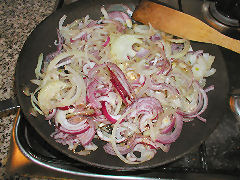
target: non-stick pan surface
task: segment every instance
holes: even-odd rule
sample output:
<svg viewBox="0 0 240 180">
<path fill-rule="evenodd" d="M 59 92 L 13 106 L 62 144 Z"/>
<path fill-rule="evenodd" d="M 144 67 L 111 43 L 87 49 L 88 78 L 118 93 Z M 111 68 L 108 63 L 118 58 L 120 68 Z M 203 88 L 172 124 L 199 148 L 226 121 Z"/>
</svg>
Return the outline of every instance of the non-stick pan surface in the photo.
<svg viewBox="0 0 240 180">
<path fill-rule="evenodd" d="M 30 83 L 30 80 L 35 78 L 34 70 L 37 64 L 37 60 L 40 53 L 44 53 L 45 55 L 56 50 L 54 42 L 57 38 L 56 30 L 58 27 L 59 20 L 64 14 L 67 15 L 67 19 L 65 23 L 69 23 L 76 19 L 83 17 L 88 14 L 89 14 L 92 19 L 98 19 L 101 15 L 100 9 L 102 5 L 118 4 L 120 3 L 128 5 L 130 7 L 135 7 L 139 1 L 135 0 L 123 1 L 119 0 L 82 0 L 65 8 L 59 10 L 55 12 L 47 18 L 40 24 L 36 28 L 31 34 L 25 44 L 20 54 L 16 69 L 16 83 L 17 99 L 23 113 L 26 118 L 37 132 L 51 145 L 58 150 L 70 157 L 81 162 L 98 167 L 119 170 L 130 170 L 150 168 L 162 165 L 170 162 L 176 160 L 200 145 L 212 132 L 223 117 L 224 108 L 226 108 L 228 85 L 228 78 L 225 65 L 224 60 L 217 46 L 201 43 L 192 43 L 193 49 L 196 50 L 203 50 L 216 57 L 213 67 L 217 69 L 217 71 L 212 77 L 208 78 L 208 85 L 215 85 L 215 90 L 208 93 L 209 101 L 208 108 L 203 115 L 207 120 L 206 124 L 196 119 L 192 122 L 184 123 L 182 132 L 179 138 L 176 142 L 172 144 L 169 152 L 165 153 L 160 150 L 158 152 L 152 160 L 138 165 L 129 165 L 124 163 L 117 157 L 106 154 L 102 148 L 103 142 L 96 142 L 100 147 L 94 152 L 87 156 L 80 156 L 67 149 L 67 147 L 55 142 L 49 135 L 54 132 L 54 127 L 49 125 L 43 116 L 33 117 L 30 113 L 30 109 L 32 108 L 29 97 L 25 96 L 22 92 L 25 87 L 29 87 L 32 91 L 37 87 Z"/>
</svg>

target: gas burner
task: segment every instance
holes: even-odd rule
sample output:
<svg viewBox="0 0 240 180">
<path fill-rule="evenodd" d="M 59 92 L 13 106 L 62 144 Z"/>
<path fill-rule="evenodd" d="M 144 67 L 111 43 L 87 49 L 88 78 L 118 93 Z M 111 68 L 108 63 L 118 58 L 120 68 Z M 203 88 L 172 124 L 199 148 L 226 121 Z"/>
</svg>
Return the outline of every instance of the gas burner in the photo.
<svg viewBox="0 0 240 180">
<path fill-rule="evenodd" d="M 240 4 L 239 4 L 236 2 L 231 4 L 232 7 L 230 7 L 229 1 L 214 1 L 216 2 L 211 1 L 207 1 L 203 3 L 202 9 L 203 15 L 208 24 L 210 24 L 212 27 L 225 34 L 238 32 L 239 34 L 240 30 L 240 20 L 239 22 L 240 17 L 240 13 L 235 11 L 234 9 L 239 8 Z M 232 13 L 229 8 L 232 8 L 230 9 L 234 11 Z M 230 2 L 235 2 L 233 1 L 232 1 Z M 223 6 L 226 5 L 225 7 Z"/>
</svg>

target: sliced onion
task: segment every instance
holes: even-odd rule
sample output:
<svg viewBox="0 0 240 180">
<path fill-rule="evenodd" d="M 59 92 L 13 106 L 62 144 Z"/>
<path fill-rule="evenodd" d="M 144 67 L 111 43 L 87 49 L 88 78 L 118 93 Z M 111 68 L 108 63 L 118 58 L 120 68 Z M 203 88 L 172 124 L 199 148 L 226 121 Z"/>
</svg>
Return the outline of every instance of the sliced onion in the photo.
<svg viewBox="0 0 240 180">
<path fill-rule="evenodd" d="M 87 33 L 83 31 L 79 33 L 79 34 L 72 38 L 70 38 L 70 42 L 73 43 L 79 40 L 87 40 Z"/>
<path fill-rule="evenodd" d="M 136 57 L 142 58 L 146 57 L 149 53 L 149 50 L 144 48 L 142 48 L 136 53 Z"/>
<path fill-rule="evenodd" d="M 109 17 L 107 12 L 105 8 L 103 7 L 101 7 L 101 12 L 104 16 L 105 19 L 109 19 Z"/>
<path fill-rule="evenodd" d="M 177 59 L 182 57 L 186 55 L 190 48 L 190 42 L 187 40 L 185 40 L 184 44 L 184 48 L 182 49 L 183 50 L 178 53 L 173 54 L 169 56 L 169 58 L 173 58 Z"/>
<path fill-rule="evenodd" d="M 171 116 L 171 121 L 170 125 L 169 125 L 160 131 L 162 133 L 160 134 L 165 134 L 171 131 L 173 128 L 174 127 L 176 118 L 172 117 Z"/>
<path fill-rule="evenodd" d="M 110 19 L 116 20 L 120 22 L 124 25 L 124 24 L 128 24 L 126 25 L 131 28 L 132 26 L 132 22 L 129 16 L 123 12 L 117 11 L 111 11 L 113 12 L 109 12 L 108 15 Z"/>
<path fill-rule="evenodd" d="M 120 11 L 125 13 L 129 15 L 129 17 L 131 17 L 133 12 L 132 11 L 129 7 L 123 4 L 111 4 L 107 9 L 108 12 L 116 11 Z"/>
<path fill-rule="evenodd" d="M 85 75 L 88 75 L 89 71 L 97 64 L 93 62 L 88 62 L 90 63 L 86 63 L 83 67 L 83 71 Z"/>
<path fill-rule="evenodd" d="M 99 138 L 104 141 L 110 142 L 111 140 L 110 136 L 112 135 L 106 132 L 104 132 L 104 129 L 103 131 L 101 127 L 97 129 L 96 132 Z"/>
<path fill-rule="evenodd" d="M 58 40 L 55 44 L 58 50 L 46 57 L 43 71 L 39 62 L 36 72 L 38 78 L 36 82 L 39 88 L 35 93 L 44 87 L 46 83 L 52 80 L 64 82 L 64 87 L 59 87 L 59 91 L 52 96 L 48 104 L 54 105 L 44 111 L 47 119 L 55 118 L 56 132 L 51 135 L 58 142 L 64 145 L 68 145 L 70 150 L 75 151 L 79 145 L 84 146 L 84 150 L 76 153 L 80 155 L 87 155 L 98 148 L 92 141 L 96 133 L 101 140 L 109 142 L 103 147 L 105 151 L 112 155 L 116 155 L 124 162 L 130 164 L 139 164 L 152 158 L 159 148 L 168 153 L 171 143 L 175 142 L 180 135 L 184 121 L 197 118 L 206 123 L 206 119 L 200 116 L 206 110 L 208 103 L 206 92 L 213 90 L 213 85 L 203 90 L 205 78 L 195 82 L 191 69 L 187 63 L 192 63 L 190 52 L 191 48 L 189 42 L 184 39 L 176 39 L 172 36 L 156 30 L 150 25 L 137 25 L 130 29 L 125 29 L 132 26 L 130 18 L 126 13 L 114 10 L 108 12 L 102 7 L 103 18 L 97 21 L 90 20 L 88 14 L 84 19 L 80 19 L 64 27 L 63 23 L 67 16 L 63 16 L 59 22 Z M 125 55 L 125 62 L 118 58 L 108 56 L 113 54 L 110 45 L 119 36 L 126 35 L 126 33 L 140 36 L 142 43 L 131 46 L 135 51 L 135 56 Z M 35 109 L 41 112 L 39 102 L 32 94 L 31 98 Z M 112 126 L 108 132 L 101 128 L 101 124 Z M 198 51 L 192 56 L 204 56 L 203 51 Z M 135 151 L 140 152 L 141 156 L 136 158 Z M 204 77 L 212 74 L 213 70 L 210 70 Z M 77 108 L 78 104 L 83 104 L 84 108 Z M 180 65 L 185 62 L 186 68 Z M 161 117 L 168 118 L 164 122 Z M 80 120 L 74 122 L 74 117 Z M 130 84 L 127 78 L 132 79 Z M 127 8 L 127 13 L 131 11 Z M 50 109 L 54 110 L 48 113 Z M 55 85 L 52 89 L 56 89 Z"/>
<path fill-rule="evenodd" d="M 108 36 L 106 40 L 102 46 L 105 47 L 109 44 L 110 40 L 110 36 Z"/>
<path fill-rule="evenodd" d="M 64 15 L 63 16 L 59 21 L 59 30 L 62 30 L 63 28 L 63 24 L 67 17 L 68 16 Z"/>
<path fill-rule="evenodd" d="M 208 87 L 203 90 L 206 92 L 206 93 L 210 91 L 214 90 L 214 85 L 212 85 Z"/>
<path fill-rule="evenodd" d="M 112 117 L 113 116 L 109 114 L 106 107 L 106 102 L 104 101 L 100 104 L 102 104 L 102 112 L 105 117 L 112 123 L 113 123 L 113 124 L 117 122 L 117 120 L 116 119 Z"/>
<path fill-rule="evenodd" d="M 154 119 L 159 113 L 163 112 L 162 107 L 160 103 L 156 98 L 152 97 L 143 97 L 145 98 L 140 98 L 135 101 L 128 109 L 133 109 L 134 111 L 127 117 L 135 117 L 140 115 L 141 114 L 149 113 L 147 114 L 153 117 L 151 118 Z"/>
<path fill-rule="evenodd" d="M 143 96 L 151 86 L 151 81 L 149 75 L 146 75 L 145 78 L 145 82 L 144 80 L 143 86 L 142 86 L 137 94 L 137 95 L 139 98 Z"/>
<path fill-rule="evenodd" d="M 110 123 L 106 118 L 104 115 L 96 115 L 98 116 L 94 116 L 94 121 L 97 122 L 106 124 L 110 124 Z"/>
<path fill-rule="evenodd" d="M 85 132 L 90 128 L 88 124 L 86 122 L 85 124 L 81 126 L 78 130 L 70 130 L 65 128 L 61 126 L 60 125 L 59 130 L 65 133 L 74 135 L 84 133 Z"/>
<path fill-rule="evenodd" d="M 97 26 L 97 21 L 91 21 L 86 27 L 86 28 L 90 28 L 95 26 L 96 24 Z"/>
<path fill-rule="evenodd" d="M 94 122 L 92 120 L 88 120 L 88 121 L 90 128 L 88 130 L 83 133 L 77 135 L 77 139 L 79 139 L 79 140 L 83 146 L 85 146 L 89 144 L 91 142 L 95 135 L 96 131 Z"/>
<path fill-rule="evenodd" d="M 135 137 L 134 135 L 133 137 L 131 137 L 127 143 L 123 144 L 119 144 L 118 143 L 117 148 L 121 155 L 124 155 L 132 151 L 136 144 Z M 117 155 L 116 154 L 113 148 L 111 143 L 108 143 L 104 145 L 103 148 L 104 149 L 106 153 L 113 155 Z"/>
<path fill-rule="evenodd" d="M 198 83 L 199 82 L 194 81 L 193 83 L 194 83 L 196 89 L 199 93 L 198 94 L 198 98 L 199 96 L 198 101 L 199 101 L 197 106 L 194 111 L 190 113 L 186 113 L 181 111 L 177 111 L 177 113 L 181 114 L 185 118 L 192 118 L 197 117 L 203 113 L 206 109 L 208 105 L 208 98 L 205 91 L 202 89 Z M 202 118 L 199 119 L 204 121 L 202 122 L 206 121 Z"/>
<path fill-rule="evenodd" d="M 39 78 L 42 77 L 41 70 L 43 59 L 43 53 L 41 53 L 38 58 L 37 68 L 36 66 L 35 70 L 35 74 L 37 79 L 41 79 Z"/>
<path fill-rule="evenodd" d="M 87 87 L 87 94 L 88 102 L 90 102 L 90 106 L 92 106 L 94 108 L 100 109 L 101 107 L 101 103 L 98 101 L 97 100 L 95 96 L 96 87 L 98 86 L 98 82 L 95 80 L 93 80 Z"/>
<path fill-rule="evenodd" d="M 113 85 L 119 93 L 122 98 L 124 103 L 127 105 L 129 104 L 128 100 L 132 102 L 134 98 L 134 94 L 132 88 L 128 82 L 124 74 L 118 66 L 113 63 L 108 62 L 107 65 L 108 68 L 110 72 L 111 76 L 111 81 Z"/>
<path fill-rule="evenodd" d="M 101 21 L 105 24 L 115 24 L 117 31 L 122 32 L 123 32 L 124 29 L 126 29 L 124 25 L 120 22 L 115 20 L 108 19 Z"/>
<path fill-rule="evenodd" d="M 168 152 L 170 149 L 171 144 L 167 144 L 157 143 L 158 142 L 155 143 L 158 149 L 162 149 L 164 152 Z"/>
<path fill-rule="evenodd" d="M 152 80 L 151 83 L 150 87 L 151 89 L 156 91 L 163 90 L 167 90 L 174 95 L 180 94 L 179 93 L 178 89 L 170 84 L 164 83 L 155 84 Z"/>
<path fill-rule="evenodd" d="M 66 113 L 67 113 L 66 111 L 58 110 L 55 117 L 55 123 L 58 124 L 58 123 L 61 124 L 60 129 L 61 130 L 65 130 L 71 132 L 76 132 L 83 131 L 89 126 L 86 123 L 87 120 L 86 119 L 79 122 L 80 123 L 75 124 L 71 124 L 66 118 Z"/>
<path fill-rule="evenodd" d="M 72 107 L 70 106 L 64 106 L 62 107 L 57 107 L 57 109 L 61 110 L 65 111 L 63 110 L 68 110 Z"/>
<path fill-rule="evenodd" d="M 191 75 L 185 75 L 184 73 L 178 72 L 171 72 L 170 76 L 175 78 L 177 78 L 175 77 L 180 78 L 180 80 L 182 83 L 182 85 L 188 88 L 190 88 L 193 82 L 194 78 L 192 72 Z"/>
<path fill-rule="evenodd" d="M 52 109 L 50 113 L 45 117 L 46 120 L 50 120 L 51 119 L 55 116 L 57 111 L 55 107 L 54 109 Z"/>
<path fill-rule="evenodd" d="M 98 65 L 100 64 L 96 64 L 93 66 L 94 67 L 90 69 L 88 73 L 89 80 L 90 79 L 99 79 L 98 75 L 97 75 L 101 68 L 107 67 L 105 66 L 107 65 L 103 64 Z"/>
<path fill-rule="evenodd" d="M 162 39 L 161 35 L 157 33 L 158 34 L 155 34 L 149 38 L 153 41 L 157 41 Z"/>
<path fill-rule="evenodd" d="M 126 157 L 129 161 L 133 162 L 142 163 L 149 160 L 153 158 L 156 153 L 156 150 L 155 149 L 151 149 L 147 146 L 145 146 L 142 144 L 137 144 L 134 148 L 132 152 L 128 153 Z M 141 156 L 139 157 L 137 157 L 134 153 L 135 151 L 140 152 Z"/>
<path fill-rule="evenodd" d="M 152 141 L 152 139 L 148 137 L 144 137 L 139 135 L 136 139 L 135 142 L 137 144 L 143 144 L 148 146 L 152 149 L 158 149 L 158 143 Z"/>
<path fill-rule="evenodd" d="M 182 128 L 183 122 L 182 118 L 183 120 L 182 116 L 176 113 L 177 114 L 174 114 L 175 119 L 176 117 L 176 122 L 174 131 L 169 134 L 161 134 L 157 135 L 156 140 L 158 142 L 165 144 L 169 144 L 175 142 L 176 140 L 180 135 Z"/>
<path fill-rule="evenodd" d="M 204 118 L 198 115 L 199 116 L 196 116 L 199 120 L 205 123 L 206 123 L 207 120 Z"/>
<path fill-rule="evenodd" d="M 64 38 L 62 36 L 59 29 L 57 31 L 58 38 L 58 42 L 55 41 L 54 43 L 57 47 L 57 51 L 54 52 L 47 55 L 44 61 L 45 65 L 44 63 L 44 72 L 46 68 L 46 65 L 58 55 L 60 54 L 63 47 Z"/>
</svg>

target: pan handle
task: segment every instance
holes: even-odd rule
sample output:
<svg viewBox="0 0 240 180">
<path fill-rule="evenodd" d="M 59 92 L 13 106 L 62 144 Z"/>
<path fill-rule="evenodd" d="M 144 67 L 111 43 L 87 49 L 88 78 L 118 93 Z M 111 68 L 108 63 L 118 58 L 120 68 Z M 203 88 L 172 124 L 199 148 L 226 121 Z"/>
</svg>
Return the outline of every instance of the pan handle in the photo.
<svg viewBox="0 0 240 180">
<path fill-rule="evenodd" d="M 3 113 L 15 110 L 15 109 L 20 108 L 20 106 L 15 99 L 11 98 L 9 99 L 5 99 L 7 100 L 0 101 L 0 113 Z"/>
</svg>

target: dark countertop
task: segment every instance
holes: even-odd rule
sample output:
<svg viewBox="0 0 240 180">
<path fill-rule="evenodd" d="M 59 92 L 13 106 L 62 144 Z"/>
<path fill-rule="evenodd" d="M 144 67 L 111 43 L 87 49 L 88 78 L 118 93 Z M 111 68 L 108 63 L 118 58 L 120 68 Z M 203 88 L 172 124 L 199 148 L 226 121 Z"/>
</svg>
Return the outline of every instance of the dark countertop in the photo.
<svg viewBox="0 0 240 180">
<path fill-rule="evenodd" d="M 0 71 L 0 100 L 4 100 L 9 98 L 14 95 L 13 91 L 15 66 L 21 49 L 28 36 L 36 26 L 38 24 L 49 15 L 51 14 L 55 7 L 55 0 L 37 0 L 33 1 L 29 0 L 2 0 L 0 3 Z M 5 166 L 7 159 L 7 153 L 9 149 L 11 133 L 13 122 L 17 114 L 12 114 L 10 115 L 5 115 L 4 117 L 0 117 L 0 180 L 5 173 Z"/>
</svg>

